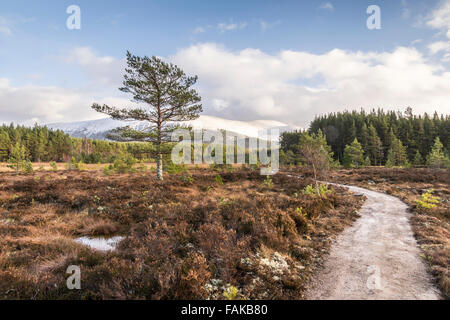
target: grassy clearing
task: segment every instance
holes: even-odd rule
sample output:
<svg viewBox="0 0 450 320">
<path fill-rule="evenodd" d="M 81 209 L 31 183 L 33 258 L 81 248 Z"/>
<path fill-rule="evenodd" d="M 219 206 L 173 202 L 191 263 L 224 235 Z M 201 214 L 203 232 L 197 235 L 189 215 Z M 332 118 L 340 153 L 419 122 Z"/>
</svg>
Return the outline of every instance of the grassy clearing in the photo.
<svg viewBox="0 0 450 320">
<path fill-rule="evenodd" d="M 300 179 L 279 175 L 272 176 L 270 183 L 256 171 L 242 169 L 234 172 L 220 172 L 205 169 L 192 171 L 191 179 L 185 179 L 183 173 L 168 175 L 164 181 L 157 181 L 153 174 L 145 173 L 105 175 L 100 171 L 79 171 L 37 172 L 31 175 L 0 174 L 0 299 L 226 299 L 232 296 L 239 299 L 301 299 L 309 277 L 329 248 L 332 238 L 355 220 L 362 200 L 338 187 L 322 197 L 302 194 L 302 190 L 313 182 L 310 178 Z M 99 252 L 75 243 L 73 238 L 83 236 L 106 236 L 123 235 L 127 237 L 114 252 Z M 69 265 L 79 265 L 82 273 L 82 289 L 70 291 L 66 287 L 66 270 Z"/>
<path fill-rule="evenodd" d="M 333 174 L 333 179 L 338 182 L 351 184 L 390 194 L 400 198 L 409 205 L 413 214 L 411 221 L 416 238 L 423 252 L 422 256 L 426 261 L 445 297 L 450 298 L 450 277 L 449 273 L 450 261 L 450 171 L 419 168 L 402 169 L 372 168 L 356 170 L 341 170 Z M 439 197 L 434 202 L 432 197 Z M 435 191 L 429 193 L 430 189 Z"/>
</svg>

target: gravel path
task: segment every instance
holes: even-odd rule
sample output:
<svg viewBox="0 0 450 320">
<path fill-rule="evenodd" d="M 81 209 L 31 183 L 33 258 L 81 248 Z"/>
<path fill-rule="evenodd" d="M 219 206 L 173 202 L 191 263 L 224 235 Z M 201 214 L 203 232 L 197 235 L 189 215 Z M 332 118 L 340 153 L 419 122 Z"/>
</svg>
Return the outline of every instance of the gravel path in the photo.
<svg viewBox="0 0 450 320">
<path fill-rule="evenodd" d="M 351 186 L 343 186 L 358 194 L 363 194 L 368 198 L 359 212 L 361 216 L 352 227 L 347 228 L 336 240 L 331 249 L 330 254 L 324 263 L 323 269 L 319 270 L 317 275 L 312 281 L 311 286 L 306 295 L 307 299 L 335 299 L 339 300 L 348 299 L 396 299 L 406 299 L 410 300 L 421 299 L 441 299 L 439 291 L 432 282 L 431 276 L 427 273 L 425 264 L 420 256 L 420 250 L 414 237 L 409 221 L 409 215 L 406 204 L 394 197 L 385 194 Z"/>
</svg>

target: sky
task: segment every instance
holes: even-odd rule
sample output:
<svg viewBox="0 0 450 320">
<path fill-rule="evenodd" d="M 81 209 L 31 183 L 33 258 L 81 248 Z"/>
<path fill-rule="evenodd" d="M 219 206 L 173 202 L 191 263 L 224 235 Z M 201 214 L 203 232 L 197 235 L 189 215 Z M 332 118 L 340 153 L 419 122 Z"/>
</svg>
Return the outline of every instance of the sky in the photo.
<svg viewBox="0 0 450 320">
<path fill-rule="evenodd" d="M 305 127 L 316 115 L 336 111 L 380 108 L 402 111 L 410 105 L 416 113 L 450 113 L 450 0 L 396 0 L 264 1 L 162 0 L 158 1 L 138 0 L 121 1 L 115 0 L 76 1 L 48 0 L 1 0 L 0 5 L 0 122 L 14 122 L 22 124 L 68 122 L 104 118 L 89 107 L 95 102 L 124 107 L 130 105 L 130 97 L 118 90 L 121 85 L 127 50 L 136 55 L 157 56 L 176 64 L 190 75 L 198 75 L 197 89 L 202 97 L 204 114 L 235 120 L 277 120 L 290 125 Z M 68 29 L 67 22 L 73 12 L 67 13 L 68 7 L 74 5 L 80 7 L 80 29 Z M 380 29 L 368 29 L 367 22 L 374 12 L 366 9 L 375 4 L 380 10 Z"/>
</svg>

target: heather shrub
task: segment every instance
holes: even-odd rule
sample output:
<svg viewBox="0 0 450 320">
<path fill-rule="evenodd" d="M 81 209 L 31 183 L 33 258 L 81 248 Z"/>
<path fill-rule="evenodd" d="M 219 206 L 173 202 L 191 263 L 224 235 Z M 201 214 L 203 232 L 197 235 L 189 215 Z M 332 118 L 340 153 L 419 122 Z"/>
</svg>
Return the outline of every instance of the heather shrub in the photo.
<svg viewBox="0 0 450 320">
<path fill-rule="evenodd" d="M 176 164 L 171 161 L 165 166 L 165 169 L 168 174 L 179 174 L 185 171 L 186 169 L 184 165 L 180 165 Z"/>
<path fill-rule="evenodd" d="M 181 175 L 181 180 L 185 183 L 190 184 L 194 182 L 194 179 L 191 173 L 187 170 Z"/>
<path fill-rule="evenodd" d="M 264 185 L 268 187 L 268 188 L 272 188 L 273 186 L 273 180 L 269 177 L 271 176 L 266 176 L 266 179 L 264 181 Z"/>
<path fill-rule="evenodd" d="M 233 168 L 231 164 L 221 163 L 223 164 L 218 164 L 214 162 L 213 163 L 209 165 L 210 169 L 216 171 L 223 171 L 232 172 L 233 170 Z"/>
<path fill-rule="evenodd" d="M 128 154 L 126 155 L 122 155 L 119 157 L 114 161 L 113 168 L 114 172 L 119 173 L 131 173 L 135 172 L 135 168 L 134 167 L 137 161 L 135 158 Z"/>
<path fill-rule="evenodd" d="M 238 294 L 238 288 L 237 288 L 233 286 L 230 286 L 226 288 L 223 294 L 224 297 L 228 300 L 235 300 Z"/>
<path fill-rule="evenodd" d="M 333 192 L 329 187 L 327 184 L 320 184 L 315 186 L 311 185 L 307 185 L 302 191 L 302 195 L 307 195 L 315 197 L 325 197 L 329 194 Z"/>
<path fill-rule="evenodd" d="M 142 172 L 146 172 L 148 170 L 146 165 L 145 164 L 144 160 L 140 160 L 138 163 L 138 165 L 136 169 L 137 171 Z"/>
<path fill-rule="evenodd" d="M 53 171 L 57 171 L 57 165 L 55 161 L 51 161 L 50 164 L 51 170 Z"/>
<path fill-rule="evenodd" d="M 0 225 L 0 235 L 9 237 L 8 243 L 0 248 L 0 293 L 14 286 L 21 292 L 10 292 L 6 298 L 31 298 L 39 291 L 37 298 L 90 299 L 296 299 L 302 298 L 303 286 L 309 271 L 298 271 L 296 265 L 310 267 L 326 247 L 327 242 L 322 240 L 349 220 L 354 203 L 340 194 L 329 194 L 324 198 L 292 194 L 313 181 L 308 178 L 301 180 L 280 175 L 270 176 L 273 185 L 269 193 L 264 184 L 265 177 L 256 172 L 248 171 L 220 172 L 220 183 L 216 183 L 217 172 L 203 171 L 195 174 L 168 175 L 164 181 L 145 175 L 98 177 L 92 172 L 72 172 L 64 174 L 65 179 L 58 179 L 59 173 L 47 173 L 57 178 L 36 180 L 26 177 L 20 177 L 9 184 L 2 184 L 0 190 L 11 192 L 2 202 L 2 207 L 18 215 Z M 119 244 L 116 251 L 104 253 L 73 243 L 71 236 L 107 236 L 122 235 L 126 238 Z M 82 290 L 67 291 L 65 284 L 65 267 L 74 264 L 82 268 Z M 1 266 L 18 267 L 20 271 L 10 282 Z M 49 240 L 36 233 L 36 225 L 48 226 Z M 39 270 L 33 277 L 26 276 L 31 268 Z M 195 184 L 185 180 L 185 176 L 195 179 Z M 36 241 L 23 241 L 23 236 Z M 318 236 L 322 241 L 314 241 Z"/>
<path fill-rule="evenodd" d="M 439 202 L 439 197 L 433 195 L 434 190 L 430 189 L 423 193 L 420 198 L 416 200 L 416 203 L 418 208 L 427 210 L 428 209 L 432 209 L 436 208 L 436 207 Z"/>
<path fill-rule="evenodd" d="M 83 169 L 83 164 L 80 160 L 79 162 L 74 158 L 76 157 L 72 157 L 71 159 L 66 165 L 67 170 L 78 171 L 84 170 Z"/>
<path fill-rule="evenodd" d="M 21 168 L 22 172 L 27 173 L 33 173 L 34 170 L 31 161 L 27 160 L 23 160 L 21 164 Z"/>
<path fill-rule="evenodd" d="M 220 174 L 218 174 L 215 176 L 215 180 L 216 184 L 221 185 L 223 185 L 223 180 Z"/>
<path fill-rule="evenodd" d="M 134 167 L 137 161 L 135 158 L 128 154 L 122 154 L 114 160 L 114 163 L 104 168 L 103 170 L 106 175 L 109 175 L 113 173 L 133 173 L 137 171 Z"/>
</svg>

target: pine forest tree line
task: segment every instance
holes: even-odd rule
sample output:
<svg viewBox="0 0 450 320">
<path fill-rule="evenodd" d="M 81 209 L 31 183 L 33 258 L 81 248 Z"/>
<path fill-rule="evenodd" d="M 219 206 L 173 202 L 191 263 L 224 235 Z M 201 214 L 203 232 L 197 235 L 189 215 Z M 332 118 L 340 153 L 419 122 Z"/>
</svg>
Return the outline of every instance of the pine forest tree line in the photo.
<svg viewBox="0 0 450 320">
<path fill-rule="evenodd" d="M 381 109 L 367 113 L 363 111 L 357 112 L 339 112 L 317 117 L 311 122 L 309 133 L 318 132 L 319 129 L 324 133 L 336 159 L 343 163 L 345 149 L 346 145 L 351 145 L 356 137 L 364 152 L 364 158 L 369 157 L 371 165 L 385 165 L 388 160 L 391 151 L 391 159 L 394 155 L 391 150 L 400 152 L 405 148 L 407 162 L 418 165 L 425 164 L 426 160 L 438 138 L 443 147 L 443 151 L 447 156 L 450 149 L 450 116 L 435 114 L 431 116 L 427 114 L 421 115 L 414 115 L 411 108 L 407 108 L 404 113 L 391 111 L 385 112 Z"/>
<path fill-rule="evenodd" d="M 0 126 L 0 162 L 6 162 L 13 155 L 14 149 L 23 148 L 25 159 L 34 162 L 47 162 L 51 161 L 62 162 L 70 161 L 73 156 L 78 161 L 86 163 L 106 163 L 113 162 L 117 156 L 125 154 L 132 155 L 135 159 L 149 159 L 154 151 L 154 146 L 149 143 L 128 143 L 99 140 L 95 140 L 83 138 L 74 138 L 60 130 L 52 130 L 44 126 L 40 126 L 36 125 L 31 128 L 23 126 L 10 124 Z"/>
</svg>

